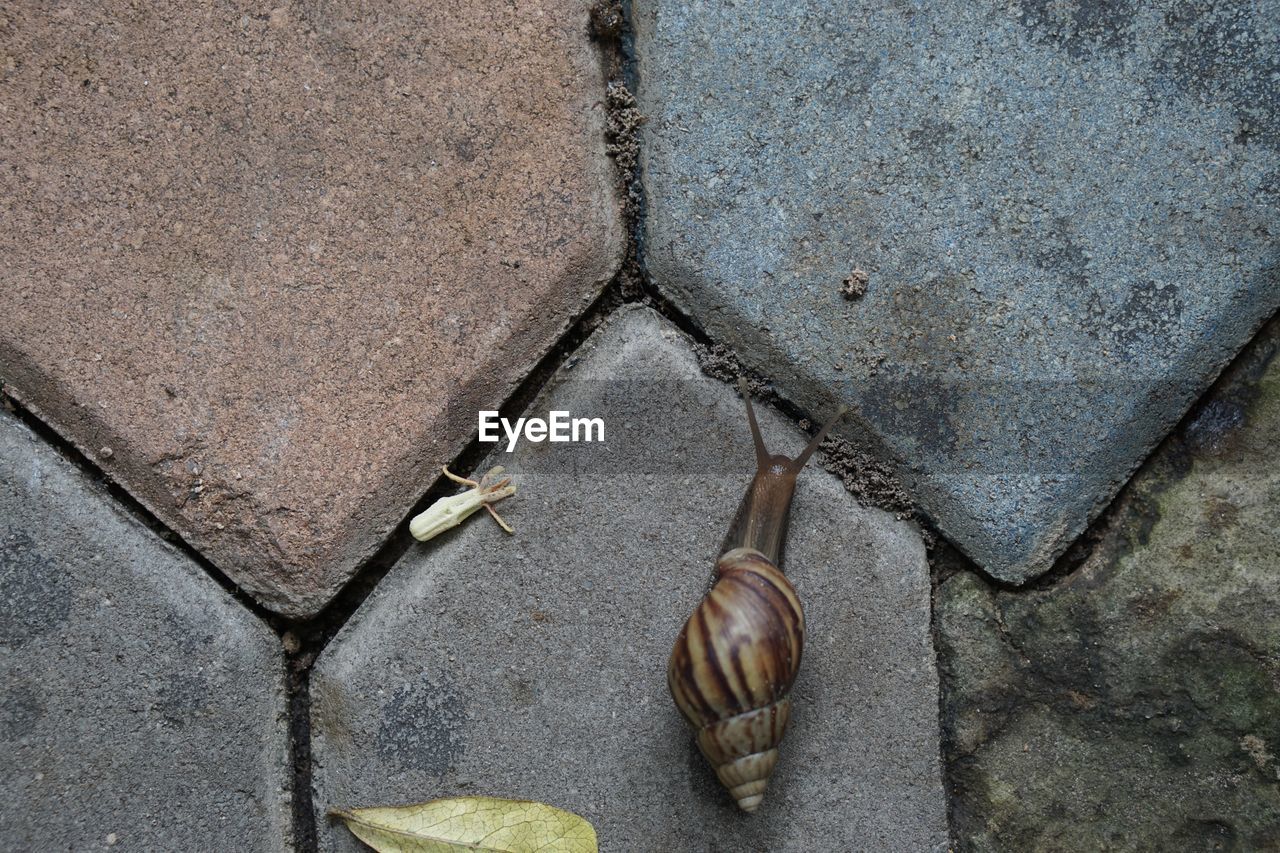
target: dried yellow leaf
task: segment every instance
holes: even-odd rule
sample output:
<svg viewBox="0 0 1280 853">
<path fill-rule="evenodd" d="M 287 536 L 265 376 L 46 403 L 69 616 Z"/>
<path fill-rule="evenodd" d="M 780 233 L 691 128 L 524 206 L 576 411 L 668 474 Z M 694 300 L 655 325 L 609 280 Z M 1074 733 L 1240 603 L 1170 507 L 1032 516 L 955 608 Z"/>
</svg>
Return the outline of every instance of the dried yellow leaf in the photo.
<svg viewBox="0 0 1280 853">
<path fill-rule="evenodd" d="M 485 797 L 457 797 L 406 806 L 334 810 L 331 814 L 342 817 L 351 831 L 361 840 L 380 853 L 453 853 L 457 851 L 489 851 L 503 853 L 598 853 L 595 831 L 587 821 L 577 815 L 541 803 Z"/>
</svg>

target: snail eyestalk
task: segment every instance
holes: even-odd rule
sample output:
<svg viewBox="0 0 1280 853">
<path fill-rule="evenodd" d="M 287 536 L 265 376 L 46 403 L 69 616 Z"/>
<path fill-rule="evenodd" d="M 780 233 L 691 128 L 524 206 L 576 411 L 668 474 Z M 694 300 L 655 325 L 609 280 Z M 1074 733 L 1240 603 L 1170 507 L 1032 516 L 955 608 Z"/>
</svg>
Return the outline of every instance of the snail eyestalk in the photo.
<svg viewBox="0 0 1280 853">
<path fill-rule="evenodd" d="M 757 471 L 740 504 L 720 552 L 724 554 L 736 548 L 745 547 L 759 551 L 781 568 L 790 508 L 797 476 L 829 432 L 848 410 L 843 406 L 817 433 L 802 452 L 793 459 L 782 454 L 771 454 L 764 444 L 744 377 L 739 379 L 739 388 L 746 405 L 748 421 L 755 451 Z"/>
<path fill-rule="evenodd" d="M 847 406 L 841 405 L 832 417 L 814 436 L 801 454 L 794 459 L 792 464 L 798 474 L 835 425 L 847 412 Z"/>
</svg>

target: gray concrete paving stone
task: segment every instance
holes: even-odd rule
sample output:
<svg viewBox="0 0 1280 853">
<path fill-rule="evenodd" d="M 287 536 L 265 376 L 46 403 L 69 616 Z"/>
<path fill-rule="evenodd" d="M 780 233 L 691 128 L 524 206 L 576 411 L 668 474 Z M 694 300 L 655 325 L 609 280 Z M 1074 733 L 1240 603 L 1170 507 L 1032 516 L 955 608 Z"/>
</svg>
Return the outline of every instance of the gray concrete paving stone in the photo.
<svg viewBox="0 0 1280 853">
<path fill-rule="evenodd" d="M 269 631 L 186 557 L 156 537 L 9 414 L 0 411 L 0 750 L 5 755 L 0 782 L 0 847 L 11 850 L 286 850 L 290 836 L 288 743 L 279 644 Z"/>
<path fill-rule="evenodd" d="M 630 308 L 597 332 L 530 408 L 535 415 L 554 408 L 605 419 L 607 442 L 597 445 L 520 444 L 511 455 L 497 450 L 480 467 L 505 464 L 521 490 L 500 507 L 517 532 L 510 538 L 481 513 L 457 531 L 411 549 L 320 656 L 311 684 L 316 809 L 414 802 L 443 796 L 483 794 L 539 800 L 575 811 L 594 823 L 604 851 L 945 849 L 948 831 L 939 763 L 936 672 L 929 629 L 930 585 L 923 544 L 914 525 L 857 504 L 833 477 L 814 465 L 801 476 L 784 566 L 806 606 L 808 638 L 781 760 L 759 814 L 738 813 L 699 754 L 666 689 L 666 664 L 675 636 L 709 584 L 716 551 L 750 475 L 753 457 L 742 403 L 729 387 L 702 376 L 684 336 L 650 310 Z M 805 437 L 773 411 L 761 411 L 765 439 L 777 452 L 797 452 Z M 359 850 L 345 828 L 321 821 L 323 850 Z"/>
<path fill-rule="evenodd" d="M 771 0 L 750 4 L 643 0 L 634 4 L 647 197 L 646 260 L 659 288 L 808 412 L 829 410 L 838 398 L 857 404 L 844 434 L 879 446 L 949 538 L 1000 579 L 1019 582 L 1045 571 L 1280 301 L 1277 277 L 1280 2 L 1045 3 L 879 2 L 831 4 L 814 0 Z M 868 274 L 865 296 L 847 300 L 841 283 L 859 269 Z"/>
</svg>

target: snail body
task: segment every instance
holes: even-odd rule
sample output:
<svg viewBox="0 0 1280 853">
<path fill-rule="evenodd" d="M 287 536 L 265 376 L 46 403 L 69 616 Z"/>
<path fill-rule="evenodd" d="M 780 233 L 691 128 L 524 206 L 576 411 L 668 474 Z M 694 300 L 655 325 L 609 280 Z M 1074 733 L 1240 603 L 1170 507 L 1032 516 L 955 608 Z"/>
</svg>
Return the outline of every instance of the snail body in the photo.
<svg viewBox="0 0 1280 853">
<path fill-rule="evenodd" d="M 778 758 L 778 748 L 791 716 L 791 688 L 800 667 L 805 633 L 803 609 L 794 588 L 781 569 L 790 506 L 799 472 L 843 411 L 830 420 L 796 459 L 767 453 L 744 384 L 740 382 L 756 453 L 757 471 L 737 511 L 717 561 L 715 582 L 678 634 L 668 665 L 668 686 L 679 711 L 696 730 L 697 745 L 741 809 L 751 813 L 758 808 Z"/>
</svg>

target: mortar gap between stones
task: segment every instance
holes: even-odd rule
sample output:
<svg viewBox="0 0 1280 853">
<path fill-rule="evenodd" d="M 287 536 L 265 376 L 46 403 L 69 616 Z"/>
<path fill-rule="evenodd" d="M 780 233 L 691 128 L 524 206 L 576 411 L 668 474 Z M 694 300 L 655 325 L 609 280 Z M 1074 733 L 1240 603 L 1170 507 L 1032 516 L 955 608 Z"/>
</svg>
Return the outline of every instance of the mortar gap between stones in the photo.
<svg viewBox="0 0 1280 853">
<path fill-rule="evenodd" d="M 287 619 L 264 607 L 179 534 L 158 518 L 109 473 L 100 467 L 69 440 L 58 432 L 0 385 L 0 404 L 43 441 L 78 470 L 97 488 L 103 491 L 113 503 L 167 544 L 176 549 L 198 566 L 235 600 L 249 611 L 279 637 L 287 628 Z"/>
<path fill-rule="evenodd" d="M 1280 324 L 1280 310 L 1267 318 L 1254 330 L 1246 344 L 1227 362 L 1211 384 L 1190 406 L 1156 445 L 1142 459 L 1127 476 L 1123 485 L 1057 559 L 1051 568 L 1034 579 L 1019 585 L 994 577 L 948 542 L 951 553 L 939 553 L 937 565 L 931 550 L 930 562 L 936 576 L 935 587 L 959 571 L 966 570 L 975 574 L 992 589 L 1012 593 L 1029 593 L 1050 589 L 1067 580 L 1090 560 L 1105 534 L 1124 510 L 1133 492 L 1134 481 L 1149 464 L 1163 453 L 1173 452 L 1177 443 L 1209 404 L 1225 392 L 1236 369 L 1255 357 L 1272 324 Z"/>
<path fill-rule="evenodd" d="M 284 665 L 289 732 L 290 768 L 292 776 L 291 815 L 295 850 L 305 853 L 315 853 L 318 849 L 318 825 L 315 813 L 312 786 L 312 760 L 310 718 L 310 668 L 315 656 L 295 646 L 291 649 L 286 644 Z"/>
<path fill-rule="evenodd" d="M 641 174 L 639 129 L 645 120 L 639 109 L 634 93 L 637 74 L 631 4 L 620 0 L 596 0 L 589 8 L 589 36 L 598 48 L 605 88 L 604 97 L 606 155 L 613 161 L 616 191 L 621 205 L 625 243 L 623 260 L 618 273 L 621 298 L 627 302 L 642 302 L 648 290 L 641 259 L 646 203 Z"/>
</svg>

